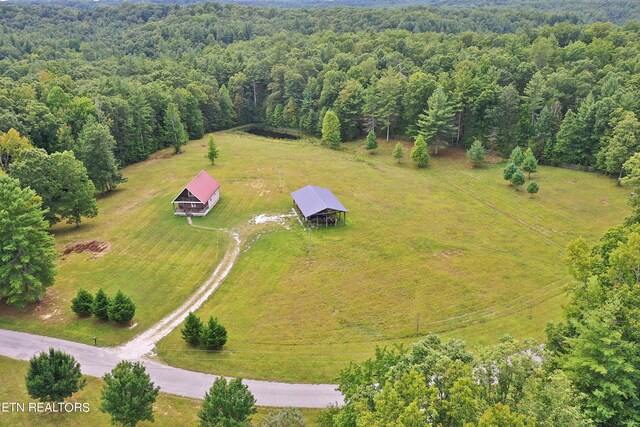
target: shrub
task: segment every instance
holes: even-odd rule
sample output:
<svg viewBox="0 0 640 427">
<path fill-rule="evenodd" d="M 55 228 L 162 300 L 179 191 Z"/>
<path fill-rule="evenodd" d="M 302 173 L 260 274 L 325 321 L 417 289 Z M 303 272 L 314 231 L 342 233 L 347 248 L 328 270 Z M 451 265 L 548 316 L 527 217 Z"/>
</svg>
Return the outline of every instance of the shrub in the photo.
<svg viewBox="0 0 640 427">
<path fill-rule="evenodd" d="M 186 318 L 184 327 L 181 332 L 183 338 L 189 345 L 196 346 L 200 343 L 203 328 L 203 324 L 199 317 L 194 314 L 191 311 Z"/>
<path fill-rule="evenodd" d="M 109 299 L 103 289 L 99 289 L 94 297 L 93 302 L 91 308 L 92 313 L 99 319 L 104 320 L 108 320 L 109 318 L 108 312 L 109 304 Z"/>
<path fill-rule="evenodd" d="M 117 323 L 127 323 L 134 317 L 136 308 L 135 304 L 130 298 L 120 291 L 118 291 L 115 296 L 110 302 L 108 306 L 108 319 Z"/>
<path fill-rule="evenodd" d="M 73 356 L 58 350 L 50 348 L 48 353 L 43 352 L 35 356 L 31 359 L 28 371 L 26 377 L 26 387 L 29 394 L 32 398 L 45 402 L 62 402 L 65 398 L 69 397 L 74 393 L 83 388 L 86 382 L 82 377 L 80 366 Z"/>
<path fill-rule="evenodd" d="M 91 316 L 92 312 L 92 305 L 94 300 L 92 295 L 84 289 L 80 289 L 75 297 L 71 300 L 71 308 L 73 312 L 77 315 L 81 317 L 87 317 Z"/>
<path fill-rule="evenodd" d="M 219 350 L 227 343 L 227 332 L 223 325 L 222 326 L 216 318 L 210 317 L 207 326 L 202 328 L 200 343 L 205 349 L 212 350 Z"/>
</svg>

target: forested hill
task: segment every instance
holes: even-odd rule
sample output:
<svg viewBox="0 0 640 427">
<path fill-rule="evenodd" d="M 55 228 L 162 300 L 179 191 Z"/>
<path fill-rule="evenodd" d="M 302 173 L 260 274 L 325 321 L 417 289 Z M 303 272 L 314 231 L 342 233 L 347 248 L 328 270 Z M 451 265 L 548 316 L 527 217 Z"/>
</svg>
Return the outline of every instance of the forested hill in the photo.
<svg viewBox="0 0 640 427">
<path fill-rule="evenodd" d="M 621 27 L 608 23 L 581 24 L 575 16 L 506 9 L 441 9 L 429 7 L 378 9 L 268 9 L 210 3 L 190 6 L 139 4 L 83 9 L 43 6 L 0 5 L 0 133 L 15 128 L 33 144 L 50 152 L 74 149 L 86 124 L 98 121 L 114 136 L 114 155 L 121 166 L 144 159 L 154 151 L 172 144 L 167 135 L 167 114 L 178 110 L 190 139 L 200 138 L 205 132 L 258 121 L 319 134 L 326 111 L 334 110 L 340 120 L 343 141 L 356 138 L 373 128 L 378 132 L 412 139 L 421 128 L 420 119 L 428 109 L 442 109 L 454 134 L 438 136 L 438 140 L 467 147 L 476 139 L 495 150 L 507 153 L 515 146 L 531 147 L 540 160 L 553 164 L 577 164 L 619 174 L 625 161 L 640 148 L 640 85 L 639 80 L 640 24 L 630 22 Z"/>
<path fill-rule="evenodd" d="M 417 5 L 463 8 L 478 8 L 497 7 L 523 10 L 524 9 L 563 14 L 570 13 L 579 16 L 582 22 L 597 22 L 608 21 L 618 23 L 623 23 L 632 20 L 640 20 L 640 2 L 633 0 L 218 0 L 219 3 L 263 7 L 298 8 L 332 8 L 344 6 L 349 7 L 397 7 Z M 9 3 L 22 4 L 69 5 L 81 8 L 91 8 L 102 5 L 121 5 L 125 0 L 4 0 Z M 188 5 L 207 2 L 209 0 L 126 0 L 127 3 L 147 3 Z"/>
</svg>

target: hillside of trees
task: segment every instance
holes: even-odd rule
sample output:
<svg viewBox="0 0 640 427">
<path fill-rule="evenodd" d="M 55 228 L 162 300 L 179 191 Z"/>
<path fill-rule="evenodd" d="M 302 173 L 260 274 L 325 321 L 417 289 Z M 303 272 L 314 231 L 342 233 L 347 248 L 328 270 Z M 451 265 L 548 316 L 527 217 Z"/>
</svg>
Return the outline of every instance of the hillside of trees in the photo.
<svg viewBox="0 0 640 427">
<path fill-rule="evenodd" d="M 550 15 L 509 11 L 497 13 L 485 9 L 450 10 L 358 9 L 357 13 L 346 11 L 263 9 L 205 4 L 186 7 L 128 4 L 87 10 L 56 7 L 2 5 L 0 17 L 0 132 L 15 128 L 35 146 L 51 152 L 73 149 L 85 123 L 90 119 L 108 127 L 114 139 L 113 151 L 120 166 L 143 160 L 155 150 L 170 145 L 165 118 L 169 104 L 175 104 L 190 138 L 200 138 L 206 132 L 256 121 L 319 134 L 325 111 L 334 109 L 342 124 L 342 140 L 355 139 L 369 130 L 398 137 L 413 138 L 419 129 L 418 120 L 435 92 L 441 94 L 440 107 L 451 113 L 445 119 L 456 131 L 437 137 L 466 148 L 476 138 L 492 149 L 508 153 L 515 145 L 530 147 L 543 163 L 579 165 L 620 175 L 623 164 L 638 147 L 640 102 L 637 59 L 640 25 L 631 22 L 621 27 L 609 23 L 579 24 Z"/>
</svg>

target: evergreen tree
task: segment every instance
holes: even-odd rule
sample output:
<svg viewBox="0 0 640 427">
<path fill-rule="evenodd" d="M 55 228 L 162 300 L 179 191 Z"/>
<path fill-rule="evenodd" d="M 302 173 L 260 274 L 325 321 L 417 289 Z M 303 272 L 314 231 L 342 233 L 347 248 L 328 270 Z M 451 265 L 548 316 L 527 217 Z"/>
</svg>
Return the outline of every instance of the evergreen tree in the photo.
<svg viewBox="0 0 640 427">
<path fill-rule="evenodd" d="M 378 148 L 378 145 L 376 136 L 375 132 L 371 131 L 370 131 L 367 136 L 365 143 L 365 148 L 370 151 L 372 151 Z"/>
<path fill-rule="evenodd" d="M 220 114 L 220 119 L 219 128 L 224 129 L 231 128 L 236 122 L 236 117 L 234 107 L 227 88 L 224 84 L 219 90 Z"/>
<path fill-rule="evenodd" d="M 523 171 L 528 172 L 528 178 L 531 179 L 531 173 L 537 172 L 538 162 L 534 155 L 532 150 L 530 148 L 526 151 L 524 159 L 521 166 Z"/>
<path fill-rule="evenodd" d="M 154 386 L 143 364 L 139 362 L 121 361 L 111 372 L 104 375 L 105 385 L 101 393 L 101 411 L 110 414 L 112 423 L 130 427 L 134 427 L 138 422 L 145 421 L 154 422 L 153 407 L 159 392 L 160 388 Z"/>
<path fill-rule="evenodd" d="M 503 178 L 508 181 L 512 181 L 511 180 L 513 176 L 518 170 L 517 166 L 513 162 L 509 162 L 507 166 L 505 168 L 503 172 Z"/>
<path fill-rule="evenodd" d="M 61 351 L 50 348 L 48 352 L 42 352 L 34 356 L 30 359 L 29 368 L 26 377 L 26 387 L 29 394 L 33 399 L 37 399 L 43 402 L 62 402 L 66 398 L 71 396 L 85 386 L 86 382 L 82 377 L 81 369 L 79 364 L 74 357 Z"/>
<path fill-rule="evenodd" d="M 203 325 L 202 321 L 193 312 L 189 312 L 184 325 L 183 329 L 181 330 L 181 334 L 183 338 L 189 345 L 193 346 L 197 346 L 200 342 L 202 337 Z"/>
<path fill-rule="evenodd" d="M 511 184 L 513 184 L 519 192 L 520 185 L 521 187 L 525 182 L 525 177 L 523 173 L 519 169 L 515 171 L 511 177 Z"/>
<path fill-rule="evenodd" d="M 223 325 L 219 322 L 217 318 L 210 317 L 210 318 L 206 326 L 202 328 L 200 342 L 206 350 L 219 350 L 227 343 L 227 332 Z"/>
<path fill-rule="evenodd" d="M 208 149 L 207 156 L 213 166 L 215 159 L 219 156 L 219 152 L 215 142 L 214 137 L 213 135 L 209 135 L 208 140 Z"/>
<path fill-rule="evenodd" d="M 336 114 L 332 110 L 328 110 L 324 116 L 322 127 L 322 138 L 329 146 L 331 148 L 336 150 L 340 148 L 341 140 L 341 127 L 340 122 Z"/>
<path fill-rule="evenodd" d="M 455 114 L 454 106 L 450 103 L 445 93 L 441 87 L 437 87 L 428 101 L 428 108 L 419 117 L 417 126 L 419 130 L 420 135 L 424 136 L 428 141 L 432 142 L 435 148 L 435 154 L 437 155 L 439 147 L 445 147 L 449 145 L 449 141 L 456 130 L 454 122 Z"/>
<path fill-rule="evenodd" d="M 114 322 L 123 324 L 128 322 L 135 316 L 136 306 L 131 299 L 119 290 L 118 290 L 114 298 L 110 299 L 107 310 L 108 319 Z"/>
<path fill-rule="evenodd" d="M 520 167 L 525 158 L 524 154 L 521 149 L 520 146 L 516 146 L 512 151 L 509 158 L 509 161 L 513 163 L 517 166 Z"/>
<path fill-rule="evenodd" d="M 640 150 L 640 124 L 634 112 L 621 112 L 616 124 L 614 125 L 611 137 L 608 143 L 602 150 L 604 157 L 604 169 L 611 174 L 618 173 L 620 178 L 623 173 L 623 165 L 630 157 L 634 153 Z"/>
<path fill-rule="evenodd" d="M 99 289 L 96 294 L 93 300 L 92 307 L 92 312 L 98 319 L 103 320 L 108 320 L 109 318 L 108 311 L 110 302 L 109 298 L 106 294 L 103 289 Z"/>
<path fill-rule="evenodd" d="M 41 200 L 31 188 L 20 188 L 18 180 L 5 176 L 0 176 L 0 251 L 0 300 L 4 300 L 7 304 L 22 307 L 30 303 L 40 300 L 44 295 L 46 288 L 53 284 L 55 273 L 55 261 L 57 254 L 54 248 L 55 244 L 51 235 L 47 233 L 48 224 L 44 219 Z"/>
<path fill-rule="evenodd" d="M 298 113 L 298 109 L 294 99 L 290 97 L 282 112 L 283 123 L 286 127 L 291 128 L 297 128 L 299 123 Z"/>
<path fill-rule="evenodd" d="M 166 110 L 164 118 L 164 130 L 165 144 L 174 148 L 175 155 L 181 152 L 181 147 L 187 143 L 188 139 L 188 135 L 185 129 L 183 122 L 176 104 L 172 103 L 169 103 Z"/>
<path fill-rule="evenodd" d="M 90 293 L 83 289 L 80 289 L 75 297 L 71 300 L 71 308 L 73 312 L 77 315 L 81 317 L 86 317 L 91 316 L 92 313 L 93 297 Z"/>
<path fill-rule="evenodd" d="M 402 143 L 398 142 L 395 146 L 392 155 L 397 160 L 398 164 L 405 155 L 404 147 L 403 147 Z"/>
<path fill-rule="evenodd" d="M 527 188 L 527 192 L 532 196 L 539 192 L 539 186 L 537 182 L 536 181 L 532 181 L 528 184 Z"/>
<path fill-rule="evenodd" d="M 88 176 L 94 184 L 97 190 L 104 194 L 116 188 L 117 185 L 125 181 L 121 173 L 118 169 L 114 154 L 114 150 L 116 143 L 107 127 L 94 121 L 90 120 L 85 124 L 78 138 L 75 154 L 83 163 L 87 170 Z"/>
<path fill-rule="evenodd" d="M 376 104 L 376 115 L 385 126 L 386 130 L 386 140 L 389 141 L 390 129 L 397 119 L 400 114 L 401 102 L 401 98 L 403 91 L 403 78 L 397 73 L 390 69 L 386 69 L 376 84 L 375 88 L 377 101 Z"/>
<path fill-rule="evenodd" d="M 76 159 L 73 153 L 68 151 L 54 153 L 48 156 L 43 149 L 34 149 L 22 153 L 18 159 L 12 166 L 12 176 L 20 180 L 22 186 L 31 188 L 42 197 L 43 204 L 48 210 L 45 214 L 45 218 L 53 225 L 65 219 L 70 223 L 80 224 L 82 217 L 96 217 L 98 209 L 94 194 L 95 187 L 89 178 L 87 171 L 82 162 Z"/>
<path fill-rule="evenodd" d="M 203 427 L 229 426 L 246 427 L 250 427 L 250 417 L 257 412 L 255 405 L 256 401 L 246 385 L 242 383 L 242 379 L 238 378 L 228 381 L 223 377 L 216 378 L 212 386 L 205 396 L 202 408 L 198 415 L 200 421 L 198 426 Z"/>
<path fill-rule="evenodd" d="M 341 90 L 334 104 L 335 112 L 339 119 L 341 124 L 341 136 L 342 140 L 347 141 L 356 138 L 359 132 L 359 124 L 364 102 L 364 90 L 361 83 L 356 80 L 349 80 Z"/>
<path fill-rule="evenodd" d="M 410 154 L 412 159 L 420 169 L 429 165 L 430 157 L 425 139 L 422 135 L 418 135 L 415 141 L 412 149 Z"/>
<path fill-rule="evenodd" d="M 596 105 L 592 94 L 589 94 L 581 104 L 576 112 L 569 110 L 561 124 L 557 137 L 557 142 L 555 148 L 555 155 L 557 160 L 561 163 L 566 163 L 584 165 L 590 165 L 595 163 L 595 156 L 600 147 L 601 132 L 595 129 L 596 117 Z"/>
<path fill-rule="evenodd" d="M 475 140 L 467 151 L 467 157 L 471 162 L 474 167 L 480 167 L 484 164 L 485 160 L 485 150 L 483 145 L 481 141 Z"/>
</svg>

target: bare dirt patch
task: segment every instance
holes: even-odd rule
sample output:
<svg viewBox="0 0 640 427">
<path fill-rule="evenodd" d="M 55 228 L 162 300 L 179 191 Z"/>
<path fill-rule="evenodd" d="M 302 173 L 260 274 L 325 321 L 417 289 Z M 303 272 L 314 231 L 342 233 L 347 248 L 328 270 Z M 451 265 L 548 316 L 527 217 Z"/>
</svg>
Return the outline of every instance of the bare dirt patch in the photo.
<svg viewBox="0 0 640 427">
<path fill-rule="evenodd" d="M 96 259 L 101 257 L 107 253 L 112 246 L 107 242 L 95 240 L 90 240 L 88 241 L 76 242 L 67 244 L 62 247 L 62 254 L 61 259 L 65 260 L 67 256 L 73 253 L 91 253 L 91 259 Z"/>
</svg>

